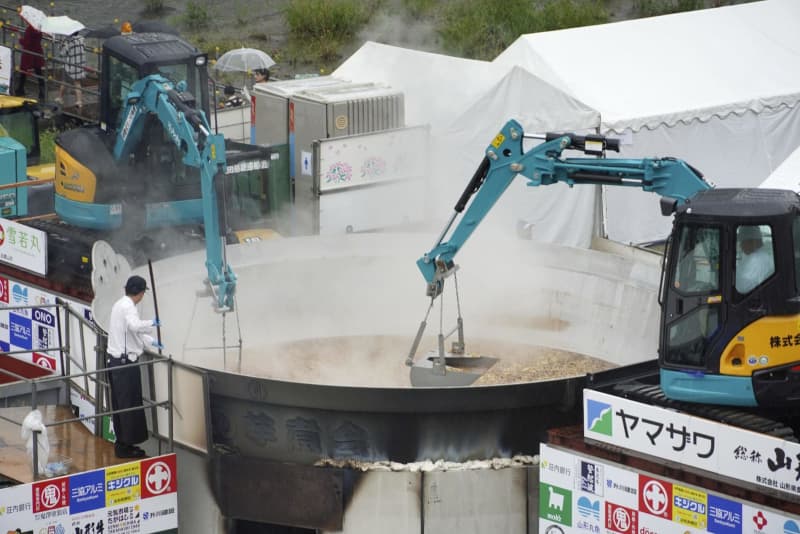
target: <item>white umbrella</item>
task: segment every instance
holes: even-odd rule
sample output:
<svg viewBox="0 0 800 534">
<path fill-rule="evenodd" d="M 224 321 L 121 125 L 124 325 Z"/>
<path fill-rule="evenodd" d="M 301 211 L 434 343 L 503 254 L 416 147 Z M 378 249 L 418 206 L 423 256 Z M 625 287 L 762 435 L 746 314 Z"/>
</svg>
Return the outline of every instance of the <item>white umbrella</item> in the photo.
<svg viewBox="0 0 800 534">
<path fill-rule="evenodd" d="M 50 16 L 45 18 L 41 25 L 40 30 L 41 32 L 55 35 L 71 35 L 85 28 L 85 27 L 82 23 L 67 16 L 64 15 L 60 16 Z"/>
<path fill-rule="evenodd" d="M 224 53 L 217 61 L 214 68 L 221 72 L 249 72 L 263 68 L 269 68 L 275 64 L 275 61 L 266 53 L 260 50 L 251 48 L 239 48 Z"/>
<path fill-rule="evenodd" d="M 30 5 L 22 5 L 19 9 L 19 16 L 35 29 L 41 31 L 41 26 L 47 16 L 44 12 Z"/>
</svg>

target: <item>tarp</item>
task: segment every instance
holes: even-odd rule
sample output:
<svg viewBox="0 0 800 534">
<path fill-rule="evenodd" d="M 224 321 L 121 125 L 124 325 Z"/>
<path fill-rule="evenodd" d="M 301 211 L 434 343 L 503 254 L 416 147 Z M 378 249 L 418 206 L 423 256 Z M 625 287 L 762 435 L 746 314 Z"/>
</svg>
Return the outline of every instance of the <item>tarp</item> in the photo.
<svg viewBox="0 0 800 534">
<path fill-rule="evenodd" d="M 493 62 L 500 67 L 519 65 L 602 113 L 601 132 L 623 136 L 622 158 L 669 156 L 685 159 L 718 186 L 757 186 L 800 142 L 800 50 L 800 3 L 795 0 L 770 0 L 747 4 L 522 36 Z M 642 242 L 664 238 L 671 228 L 669 219 L 660 216 L 657 199 L 632 189 L 605 188 L 606 231 L 611 239 L 623 242 Z"/>
</svg>

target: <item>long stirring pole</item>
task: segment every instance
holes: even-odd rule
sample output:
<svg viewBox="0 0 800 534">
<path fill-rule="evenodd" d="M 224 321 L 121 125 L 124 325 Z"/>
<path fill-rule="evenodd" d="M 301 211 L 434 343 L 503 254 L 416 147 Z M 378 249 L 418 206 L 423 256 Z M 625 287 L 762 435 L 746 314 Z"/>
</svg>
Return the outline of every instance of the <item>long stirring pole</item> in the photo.
<svg viewBox="0 0 800 534">
<path fill-rule="evenodd" d="M 154 276 L 152 264 L 152 260 L 148 259 L 148 266 L 150 282 L 150 286 L 152 291 L 154 306 L 155 318 L 160 320 L 157 297 L 156 286 L 154 282 Z M 157 340 L 159 344 L 158 351 L 161 356 L 162 352 L 161 344 L 162 346 L 161 327 L 159 323 L 156 327 L 157 335 Z"/>
</svg>

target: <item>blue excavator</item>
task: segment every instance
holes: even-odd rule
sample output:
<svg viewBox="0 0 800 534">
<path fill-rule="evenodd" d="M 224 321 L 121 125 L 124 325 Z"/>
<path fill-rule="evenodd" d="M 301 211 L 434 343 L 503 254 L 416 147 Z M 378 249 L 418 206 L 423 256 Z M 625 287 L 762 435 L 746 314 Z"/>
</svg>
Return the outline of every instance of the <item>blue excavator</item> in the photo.
<svg viewBox="0 0 800 534">
<path fill-rule="evenodd" d="M 91 250 L 97 240 L 107 241 L 135 266 L 158 258 L 207 247 L 209 279 L 216 291 L 219 308 L 232 304 L 233 277 L 223 259 L 219 237 L 210 240 L 207 236 L 224 234 L 229 242 L 247 238 L 263 229 L 270 215 L 267 191 L 270 148 L 233 142 L 211 133 L 208 121 L 210 102 L 206 55 L 179 36 L 161 33 L 132 33 L 107 38 L 103 44 L 98 123 L 62 131 L 55 141 L 55 181 L 52 192 L 54 216 L 43 216 L 32 221 L 30 210 L 24 223 L 48 233 L 47 277 L 35 277 L 16 271 L 9 274 L 79 298 L 91 298 L 89 280 L 92 269 Z"/>
<path fill-rule="evenodd" d="M 523 176 L 531 188 L 560 183 L 634 187 L 661 195 L 661 214 L 674 217 L 672 231 L 666 243 L 659 297 L 661 312 L 658 360 L 660 389 L 671 400 L 716 405 L 781 408 L 800 406 L 800 332 L 800 197 L 793 191 L 750 188 L 713 188 L 695 168 L 675 158 L 641 159 L 606 158 L 606 151 L 619 151 L 618 140 L 596 135 L 554 134 L 526 135 L 518 121 L 509 120 L 485 150 L 484 158 L 455 206 L 455 211 L 431 249 L 416 261 L 432 304 L 442 294 L 447 278 L 457 279 L 456 255 L 516 176 Z M 449 334 L 439 333 L 437 351 L 429 357 L 414 359 L 427 322 L 427 315 L 420 325 L 406 362 L 410 367 L 413 386 L 468 386 L 495 362 L 488 358 L 464 356 L 463 322 L 459 308 L 456 326 Z M 545 141 L 526 151 L 522 144 L 526 137 Z M 561 155 L 570 149 L 593 157 L 566 158 Z M 444 341 L 457 332 L 459 338 L 446 353 Z M 753 269 L 751 255 L 758 248 L 760 267 Z"/>
</svg>

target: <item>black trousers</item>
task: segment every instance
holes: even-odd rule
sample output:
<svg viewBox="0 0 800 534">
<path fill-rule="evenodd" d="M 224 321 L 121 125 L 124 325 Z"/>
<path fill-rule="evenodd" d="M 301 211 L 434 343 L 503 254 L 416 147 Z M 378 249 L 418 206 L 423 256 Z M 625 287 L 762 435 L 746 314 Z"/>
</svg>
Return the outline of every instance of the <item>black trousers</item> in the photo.
<svg viewBox="0 0 800 534">
<path fill-rule="evenodd" d="M 142 390 L 141 367 L 133 367 L 125 369 L 118 369 L 108 373 L 111 392 L 112 409 L 116 410 L 134 407 L 142 405 Z M 148 439 L 148 433 L 146 417 L 143 409 L 128 412 L 113 414 L 113 422 L 117 443 L 131 445 L 144 442 Z M 107 368 L 111 369 L 131 363 L 126 357 L 118 358 L 107 355 Z"/>
<path fill-rule="evenodd" d="M 25 72 L 14 72 L 14 81 L 13 96 L 26 96 L 25 91 L 25 85 L 27 76 Z M 42 102 L 46 99 L 45 90 L 45 82 L 42 68 L 35 68 L 33 72 L 37 75 L 38 89 L 38 100 Z"/>
</svg>

